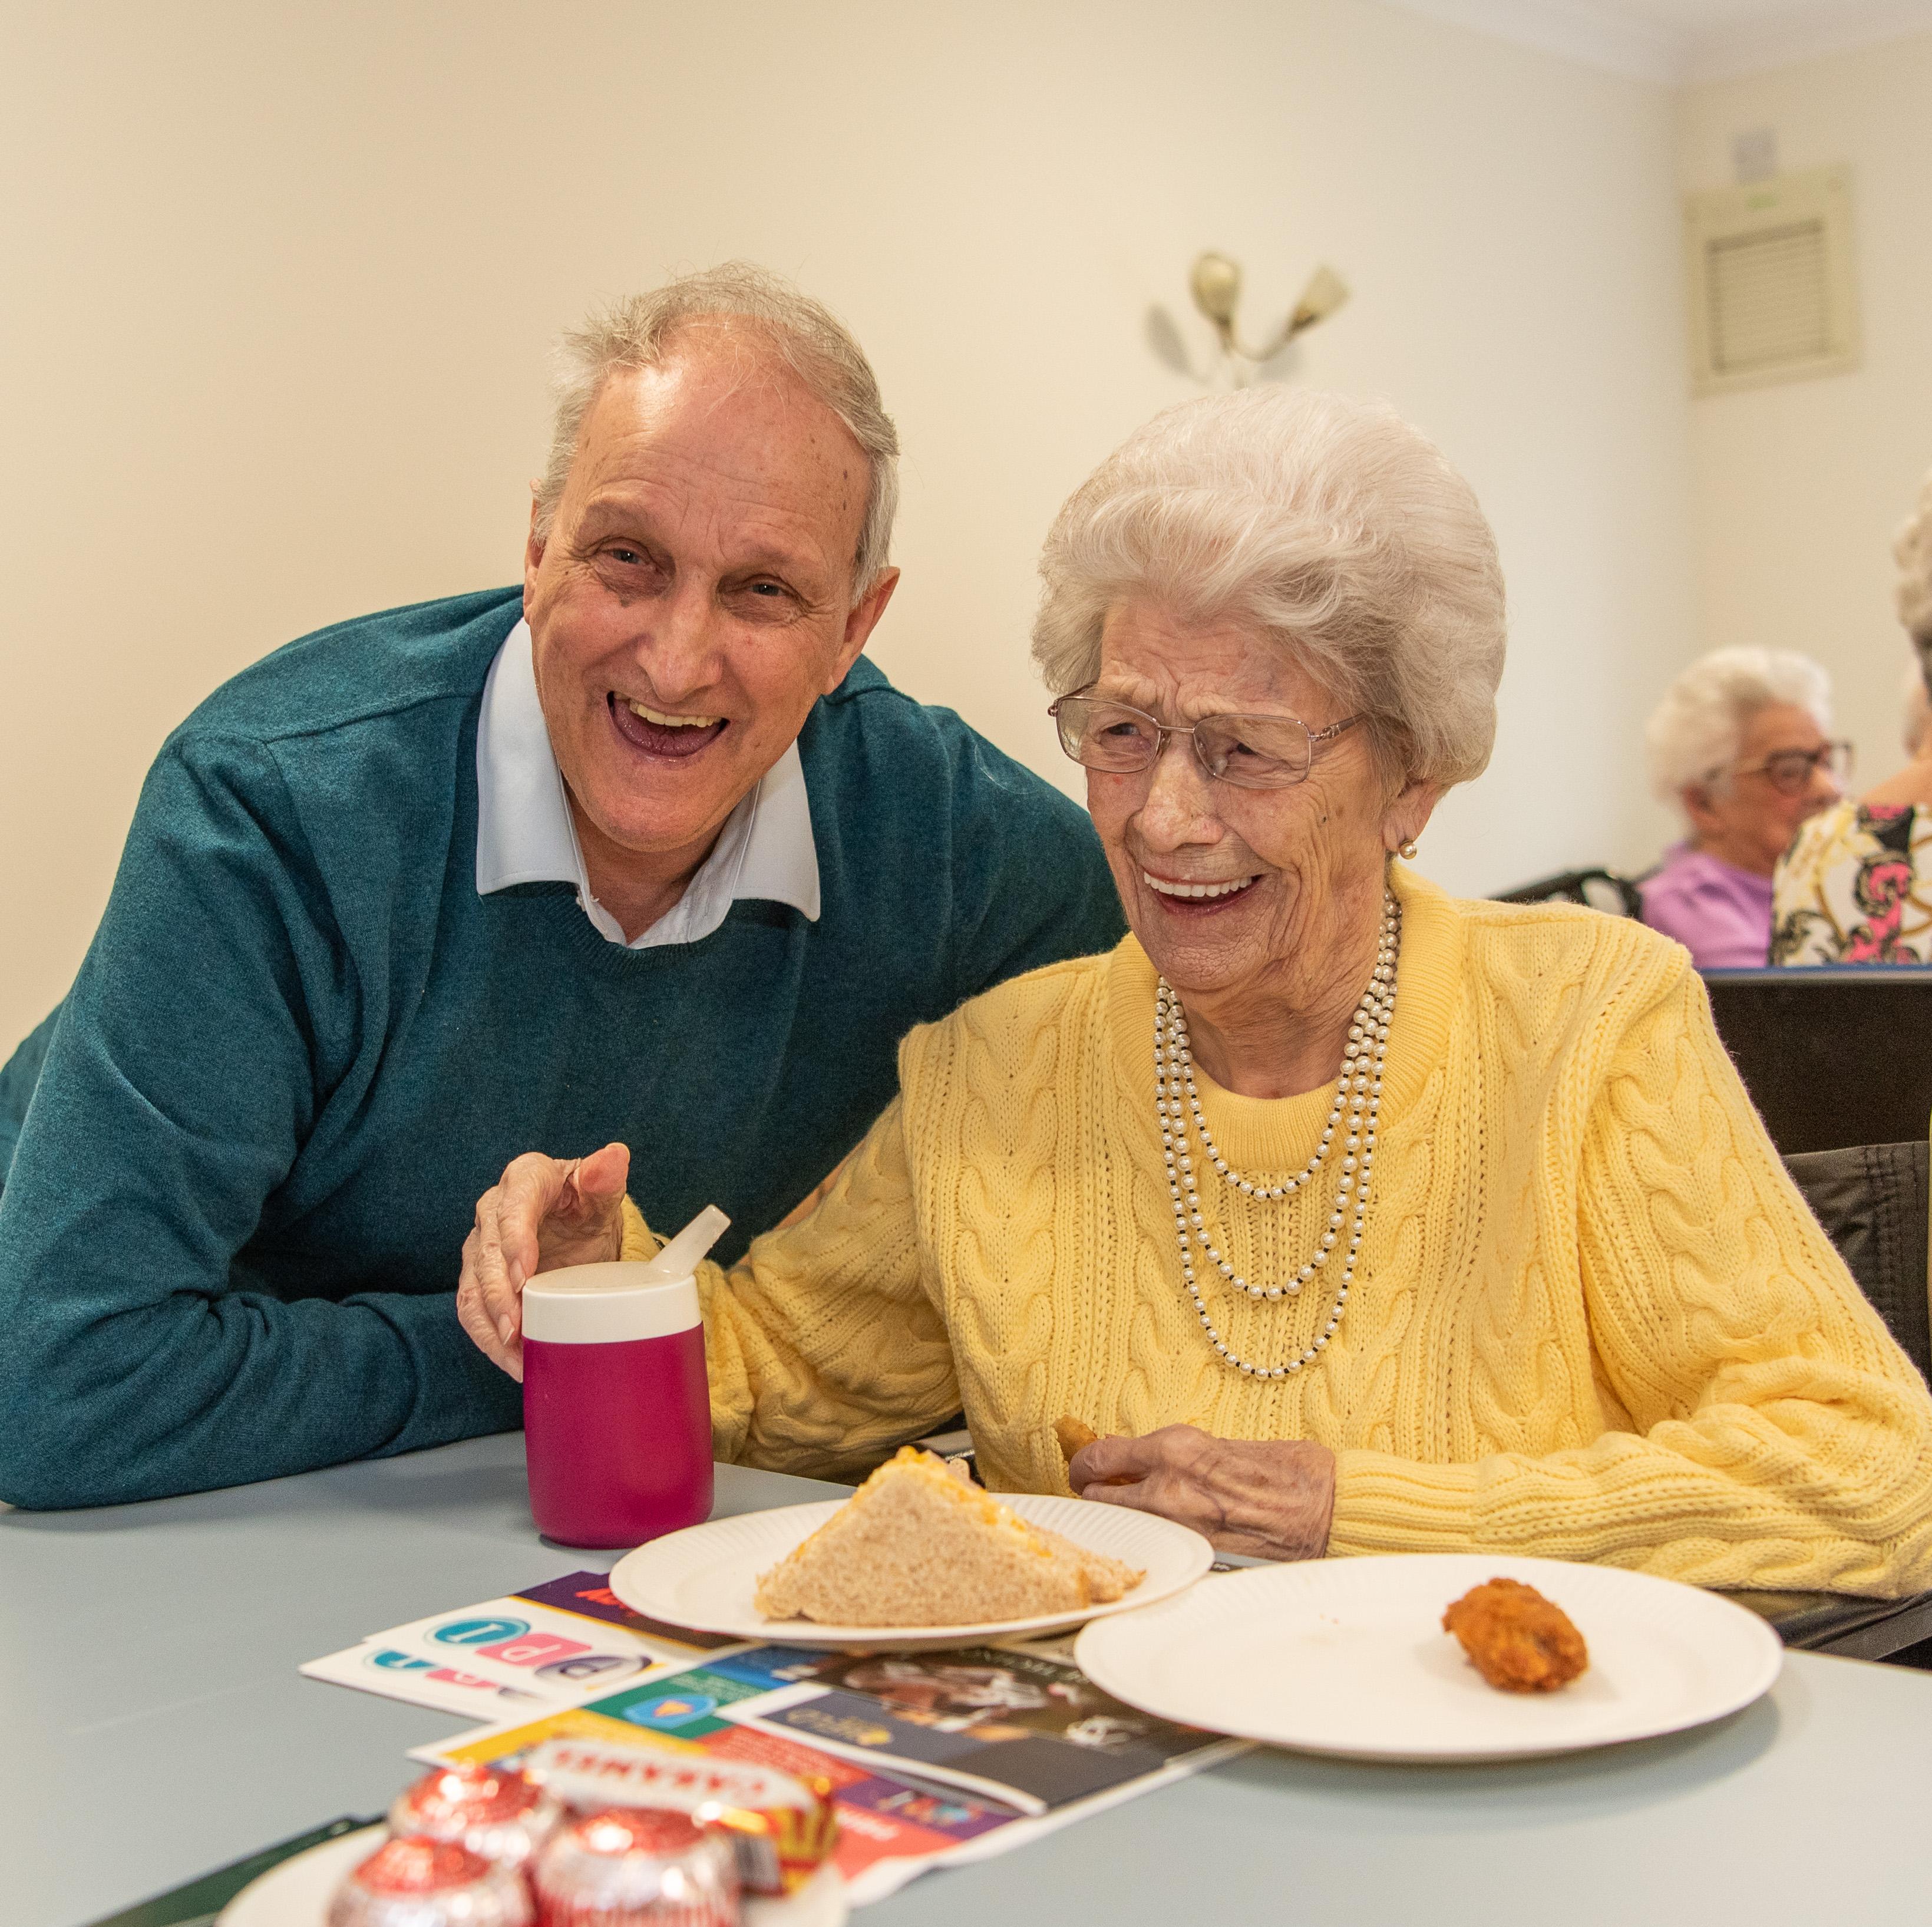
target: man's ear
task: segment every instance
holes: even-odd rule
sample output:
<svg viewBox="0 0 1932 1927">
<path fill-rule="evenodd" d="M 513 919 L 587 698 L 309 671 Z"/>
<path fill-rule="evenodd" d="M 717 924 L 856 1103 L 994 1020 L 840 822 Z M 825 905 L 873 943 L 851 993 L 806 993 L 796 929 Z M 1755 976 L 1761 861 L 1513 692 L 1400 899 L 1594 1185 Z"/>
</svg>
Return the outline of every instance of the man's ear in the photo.
<svg viewBox="0 0 1932 1927">
<path fill-rule="evenodd" d="M 850 611 L 834 667 L 821 692 L 828 695 L 836 689 L 863 648 L 892 597 L 900 578 L 900 571 L 894 567 L 883 571 L 868 591 Z"/>
<path fill-rule="evenodd" d="M 536 579 L 547 547 L 548 536 L 538 532 L 538 511 L 536 485 L 532 483 L 530 527 L 526 540 L 523 601 L 524 613 L 527 619 L 535 593 Z"/>
<path fill-rule="evenodd" d="M 1383 835 L 1385 849 L 1394 851 L 1418 839 L 1446 791 L 1442 784 L 1411 780 L 1391 799 L 1383 815 Z"/>
</svg>

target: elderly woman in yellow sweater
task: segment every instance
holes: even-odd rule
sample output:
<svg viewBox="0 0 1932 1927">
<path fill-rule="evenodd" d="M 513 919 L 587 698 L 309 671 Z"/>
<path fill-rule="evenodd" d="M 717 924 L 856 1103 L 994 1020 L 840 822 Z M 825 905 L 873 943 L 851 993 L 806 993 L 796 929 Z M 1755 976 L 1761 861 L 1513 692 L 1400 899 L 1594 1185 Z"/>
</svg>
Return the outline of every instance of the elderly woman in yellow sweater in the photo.
<svg viewBox="0 0 1932 1927">
<path fill-rule="evenodd" d="M 1222 1549 L 1274 1557 L 1476 1548 L 1611 1562 L 1703 1583 L 1892 1593 L 1932 1584 L 1932 1400 L 1788 1181 L 1719 1043 L 1685 953 L 1637 923 L 1571 908 L 1454 901 L 1405 865 L 1443 792 L 1486 764 L 1504 651 L 1504 594 L 1493 539 L 1469 488 L 1432 446 L 1386 410 L 1270 386 L 1183 405 L 1132 436 L 1066 504 L 1048 540 L 1035 643 L 1066 751 L 1079 763 L 1132 933 L 1115 951 L 1013 980 L 904 1040 L 899 1094 L 811 1211 L 703 1277 L 716 1451 L 726 1460 L 837 1476 L 964 1408 L 988 1484 L 1151 1509 L 1199 1528 Z M 467 1329 L 514 1370 L 517 1289 L 534 1270 L 658 1247 L 625 1190 L 628 1154 L 616 1145 L 580 1161 L 520 1158 L 479 1205 L 458 1302 Z M 1106 1434 L 1064 1467 L 1053 1426 L 1066 1414 Z"/>
</svg>

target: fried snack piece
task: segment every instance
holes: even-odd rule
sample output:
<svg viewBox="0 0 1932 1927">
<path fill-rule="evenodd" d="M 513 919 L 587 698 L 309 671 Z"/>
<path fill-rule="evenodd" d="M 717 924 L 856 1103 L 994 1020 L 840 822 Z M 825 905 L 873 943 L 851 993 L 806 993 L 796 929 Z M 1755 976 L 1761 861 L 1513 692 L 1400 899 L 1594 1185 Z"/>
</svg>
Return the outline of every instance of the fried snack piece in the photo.
<svg viewBox="0 0 1932 1927">
<path fill-rule="evenodd" d="M 1065 1460 L 1070 1464 L 1077 1452 L 1096 1441 L 1099 1435 L 1082 1421 L 1071 1416 L 1064 1416 L 1054 1422 L 1054 1430 Z"/>
<path fill-rule="evenodd" d="M 1096 1442 L 1100 1436 L 1083 1421 L 1071 1416 L 1064 1416 L 1054 1423 L 1054 1430 L 1064 1459 L 1069 1467 L 1076 1454 L 1087 1445 Z M 1135 1484 L 1134 1478 L 1126 1475 L 1118 1475 L 1096 1481 L 1100 1484 L 1114 1487 Z"/>
<path fill-rule="evenodd" d="M 1501 1691 L 1523 1693 L 1555 1691 L 1582 1674 L 1588 1666 L 1587 1646 L 1580 1633 L 1562 1610 L 1529 1586 L 1500 1577 L 1476 1586 L 1446 1609 L 1442 1628 L 1454 1635 L 1486 1682 Z"/>
</svg>

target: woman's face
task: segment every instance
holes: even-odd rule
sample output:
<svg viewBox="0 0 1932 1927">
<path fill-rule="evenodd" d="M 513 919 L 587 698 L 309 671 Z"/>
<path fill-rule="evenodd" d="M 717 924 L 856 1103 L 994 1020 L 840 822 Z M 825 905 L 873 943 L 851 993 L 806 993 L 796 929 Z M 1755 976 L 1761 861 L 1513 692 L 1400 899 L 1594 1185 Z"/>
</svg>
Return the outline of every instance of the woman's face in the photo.
<svg viewBox="0 0 1932 1927">
<path fill-rule="evenodd" d="M 1357 920 L 1379 911 L 1386 850 L 1420 829 L 1434 796 L 1406 811 L 1378 776 L 1366 730 L 1357 728 L 1319 746 L 1308 779 L 1287 788 L 1250 790 L 1209 778 L 1186 739 L 1170 739 L 1152 768 L 1130 773 L 1088 770 L 1088 807 L 1103 842 L 1129 923 L 1150 958 L 1178 991 L 1208 994 L 1259 986 L 1306 946 L 1324 952 L 1334 914 Z M 1104 626 L 1095 695 L 1136 707 L 1166 724 L 1191 725 L 1215 713 L 1287 714 L 1320 731 L 1346 713 L 1280 645 L 1252 626 L 1234 620 L 1184 626 L 1152 604 L 1134 601 L 1114 611 Z M 1219 886 L 1212 896 L 1180 896 L 1176 887 Z"/>
<path fill-rule="evenodd" d="M 1798 705 L 1773 703 L 1756 710 L 1747 726 L 1727 782 L 1688 791 L 1684 800 L 1700 848 L 1740 869 L 1768 876 L 1804 821 L 1838 799 L 1839 787 L 1828 768 L 1814 765 L 1798 790 L 1781 791 L 1766 767 L 1768 761 L 1793 752 L 1811 755 L 1826 747 L 1827 740 L 1811 713 Z"/>
</svg>

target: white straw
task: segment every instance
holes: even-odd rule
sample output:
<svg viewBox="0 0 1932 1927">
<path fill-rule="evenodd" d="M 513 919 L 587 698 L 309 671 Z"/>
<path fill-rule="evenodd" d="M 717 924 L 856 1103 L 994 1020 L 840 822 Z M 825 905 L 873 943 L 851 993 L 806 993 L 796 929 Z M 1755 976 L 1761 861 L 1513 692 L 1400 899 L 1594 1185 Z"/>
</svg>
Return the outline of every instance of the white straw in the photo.
<svg viewBox="0 0 1932 1927">
<path fill-rule="evenodd" d="M 715 1205 L 707 1205 L 652 1259 L 646 1262 L 644 1268 L 648 1281 L 674 1280 L 692 1276 L 697 1266 L 730 1223 L 729 1217 Z"/>
</svg>

